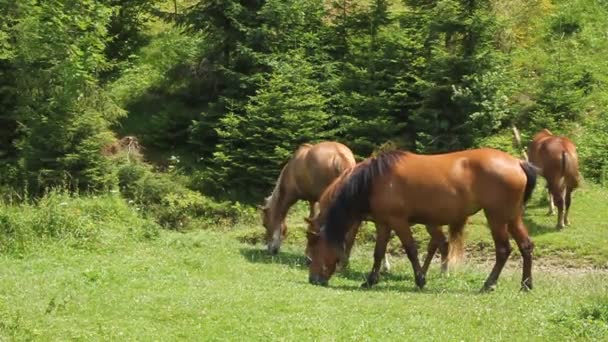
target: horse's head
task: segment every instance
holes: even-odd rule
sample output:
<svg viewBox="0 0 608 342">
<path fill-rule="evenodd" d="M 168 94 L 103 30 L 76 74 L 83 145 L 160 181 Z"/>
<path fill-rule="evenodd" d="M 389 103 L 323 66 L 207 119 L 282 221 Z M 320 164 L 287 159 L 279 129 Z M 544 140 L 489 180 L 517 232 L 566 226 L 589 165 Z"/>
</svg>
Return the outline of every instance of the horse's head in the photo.
<svg viewBox="0 0 608 342">
<path fill-rule="evenodd" d="M 330 245 L 322 233 L 322 229 L 319 225 L 319 220 L 317 218 L 310 220 L 307 219 L 309 226 L 307 232 L 307 239 L 306 254 L 309 261 L 309 281 L 311 284 L 327 286 L 328 281 L 336 270 L 337 265 L 344 253 L 343 249 L 337 248 Z"/>
<path fill-rule="evenodd" d="M 283 238 L 286 231 L 286 226 L 284 222 L 277 222 L 277 219 L 273 215 L 272 211 L 269 204 L 269 198 L 266 198 L 264 206 L 258 206 L 261 212 L 262 223 L 266 231 L 265 237 L 265 241 L 267 242 L 268 251 L 272 254 L 277 254 L 280 248 L 282 238 Z"/>
</svg>

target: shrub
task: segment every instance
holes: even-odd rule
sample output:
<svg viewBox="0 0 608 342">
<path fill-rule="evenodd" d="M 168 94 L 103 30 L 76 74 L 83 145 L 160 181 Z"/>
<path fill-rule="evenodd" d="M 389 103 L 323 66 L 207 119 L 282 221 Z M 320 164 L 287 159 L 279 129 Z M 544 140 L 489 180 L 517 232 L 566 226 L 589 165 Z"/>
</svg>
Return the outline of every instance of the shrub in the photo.
<svg viewBox="0 0 608 342">
<path fill-rule="evenodd" d="M 522 144 L 524 145 L 521 150 L 514 146 L 513 138 L 511 130 L 507 129 L 501 131 L 494 135 L 478 138 L 476 139 L 475 144 L 478 147 L 485 147 L 494 148 L 508 153 L 517 158 L 523 158 L 522 150 L 525 150 L 527 142 L 522 138 Z"/>
<path fill-rule="evenodd" d="M 253 215 L 254 209 L 229 202 L 219 202 L 202 195 L 198 192 L 190 189 L 184 185 L 188 180 L 175 173 L 153 173 L 151 168 L 141 164 L 128 164 L 121 167 L 118 173 L 120 188 L 124 196 L 142 209 L 144 213 L 151 216 L 164 228 L 181 230 L 188 228 L 195 218 L 203 225 L 223 223 L 231 224 L 244 217 Z"/>
<path fill-rule="evenodd" d="M 577 151 L 579 155 L 580 165 L 581 171 L 585 177 L 604 184 L 608 183 L 608 118 L 602 118 L 600 117 L 586 125 L 579 133 L 573 136 L 574 140 L 577 145 Z"/>
<path fill-rule="evenodd" d="M 144 219 L 118 195 L 110 194 L 99 197 L 80 197 L 56 191 L 51 191 L 36 203 L 24 203 L 16 205 L 0 204 L 0 253 L 22 254 L 40 245 L 40 241 L 59 241 L 78 248 L 99 248 L 110 244 L 112 240 L 132 239 L 136 240 L 154 238 L 158 233 L 158 226 L 152 222 Z"/>
</svg>

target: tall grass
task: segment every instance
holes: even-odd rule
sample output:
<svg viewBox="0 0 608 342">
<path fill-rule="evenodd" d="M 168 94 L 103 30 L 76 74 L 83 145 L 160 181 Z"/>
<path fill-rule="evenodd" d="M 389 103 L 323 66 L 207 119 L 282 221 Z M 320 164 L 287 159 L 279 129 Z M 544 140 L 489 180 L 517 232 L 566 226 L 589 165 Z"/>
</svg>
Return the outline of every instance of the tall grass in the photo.
<svg viewBox="0 0 608 342">
<path fill-rule="evenodd" d="M 158 226 L 153 222 L 143 218 L 137 212 L 137 208 L 128 205 L 126 201 L 117 194 L 112 193 L 97 197 L 82 197 L 59 191 L 51 191 L 38 201 L 16 204 L 0 203 L 0 253 L 21 255 L 38 247 L 49 241 L 55 241 L 79 248 L 96 248 L 115 243 L 117 239 L 141 239 L 152 238 L 158 234 Z"/>
</svg>

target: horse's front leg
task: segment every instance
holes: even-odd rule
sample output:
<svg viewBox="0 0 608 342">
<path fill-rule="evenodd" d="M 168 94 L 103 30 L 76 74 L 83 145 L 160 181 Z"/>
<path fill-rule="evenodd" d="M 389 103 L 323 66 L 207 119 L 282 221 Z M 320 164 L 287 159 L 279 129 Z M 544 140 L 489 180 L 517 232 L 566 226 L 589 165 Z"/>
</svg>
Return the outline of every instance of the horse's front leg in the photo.
<svg viewBox="0 0 608 342">
<path fill-rule="evenodd" d="M 348 266 L 351 252 L 353 246 L 356 239 L 356 236 L 363 222 L 360 222 L 353 225 L 346 235 L 345 244 L 345 260 L 339 260 L 337 267 L 337 270 L 340 271 L 344 269 Z"/>
<path fill-rule="evenodd" d="M 418 288 L 422 289 L 425 285 L 426 281 L 425 276 L 419 261 L 417 247 L 410 228 L 409 222 L 403 222 L 399 220 L 393 220 L 389 225 L 396 233 L 402 243 L 406 252 L 408 258 L 411 262 L 415 277 L 415 282 Z"/>
<path fill-rule="evenodd" d="M 366 281 L 360 286 L 368 288 L 378 283 L 379 279 L 379 274 L 382 263 L 382 261 L 385 257 L 387 247 L 390 237 L 390 230 L 387 226 L 376 224 L 376 240 L 374 252 L 374 261 L 372 269 L 368 276 Z"/>
</svg>

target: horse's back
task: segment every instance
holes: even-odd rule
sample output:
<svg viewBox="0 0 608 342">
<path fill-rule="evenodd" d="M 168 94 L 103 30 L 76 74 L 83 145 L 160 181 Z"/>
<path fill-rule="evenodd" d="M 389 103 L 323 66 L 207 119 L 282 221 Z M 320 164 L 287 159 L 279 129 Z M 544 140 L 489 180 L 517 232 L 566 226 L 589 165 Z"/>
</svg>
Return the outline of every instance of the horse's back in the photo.
<svg viewBox="0 0 608 342">
<path fill-rule="evenodd" d="M 318 200 L 325 188 L 345 170 L 352 167 L 356 164 L 352 151 L 347 147 L 341 143 L 330 141 L 325 141 L 310 146 L 302 153 L 296 155 L 292 161 L 291 169 L 293 185 L 298 191 L 301 198 L 308 200 Z"/>
<path fill-rule="evenodd" d="M 539 167 L 542 171 L 543 176 L 548 179 L 555 178 L 560 178 L 566 170 L 564 168 L 565 158 L 569 159 L 567 162 L 573 166 L 570 172 L 574 173 L 578 173 L 578 157 L 575 144 L 568 138 L 564 136 L 558 136 L 545 134 L 545 129 L 536 135 L 531 142 L 528 149 L 528 153 L 530 162 Z M 574 178 L 578 175 L 572 175 Z"/>
<path fill-rule="evenodd" d="M 377 207 L 381 211 L 407 211 L 421 223 L 430 220 L 437 224 L 445 224 L 467 217 L 481 209 L 509 211 L 509 215 L 513 215 L 518 211 L 526 184 L 526 176 L 521 167 L 520 161 L 504 152 L 492 149 L 475 149 L 434 155 L 420 155 L 412 153 L 405 154 L 402 160 L 395 168 L 395 172 L 381 183 L 375 194 L 381 199 Z M 506 203 L 511 204 L 511 208 L 505 208 Z"/>
</svg>

